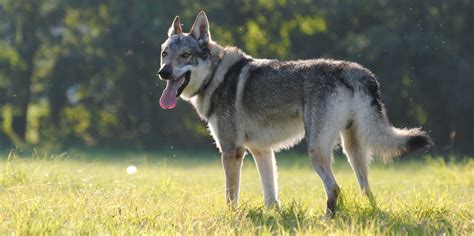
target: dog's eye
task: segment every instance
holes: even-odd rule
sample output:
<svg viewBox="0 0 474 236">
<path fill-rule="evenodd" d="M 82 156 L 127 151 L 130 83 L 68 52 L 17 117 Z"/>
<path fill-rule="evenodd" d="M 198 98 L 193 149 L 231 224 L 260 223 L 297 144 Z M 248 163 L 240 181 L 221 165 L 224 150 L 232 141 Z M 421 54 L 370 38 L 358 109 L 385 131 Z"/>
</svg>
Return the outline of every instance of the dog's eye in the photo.
<svg viewBox="0 0 474 236">
<path fill-rule="evenodd" d="M 163 57 L 163 58 L 167 56 L 169 54 L 166 52 L 162 52 L 161 56 Z"/>
<path fill-rule="evenodd" d="M 189 53 L 183 53 L 181 56 L 181 57 L 186 58 L 190 57 L 192 55 Z"/>
</svg>

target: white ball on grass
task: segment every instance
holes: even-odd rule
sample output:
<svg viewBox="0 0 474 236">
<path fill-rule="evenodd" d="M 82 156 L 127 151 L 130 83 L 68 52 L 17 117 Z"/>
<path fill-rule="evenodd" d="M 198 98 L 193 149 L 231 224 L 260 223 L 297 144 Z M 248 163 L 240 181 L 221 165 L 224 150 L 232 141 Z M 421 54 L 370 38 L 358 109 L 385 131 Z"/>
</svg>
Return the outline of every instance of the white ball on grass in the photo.
<svg viewBox="0 0 474 236">
<path fill-rule="evenodd" d="M 136 174 L 137 172 L 137 167 L 133 165 L 132 165 L 127 168 L 127 172 L 129 175 Z"/>
</svg>

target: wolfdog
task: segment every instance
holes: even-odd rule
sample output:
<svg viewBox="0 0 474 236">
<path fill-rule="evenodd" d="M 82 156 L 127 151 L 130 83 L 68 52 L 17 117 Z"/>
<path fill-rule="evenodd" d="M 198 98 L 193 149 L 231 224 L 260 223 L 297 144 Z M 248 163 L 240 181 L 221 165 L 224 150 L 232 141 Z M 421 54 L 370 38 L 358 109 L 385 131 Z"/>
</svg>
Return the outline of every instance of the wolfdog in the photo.
<svg viewBox="0 0 474 236">
<path fill-rule="evenodd" d="M 324 59 L 285 61 L 252 58 L 236 47 L 224 47 L 211 40 L 207 15 L 200 11 L 189 33 L 183 33 L 178 15 L 174 20 L 168 32 L 168 37 L 161 47 L 161 66 L 158 72 L 160 78 L 166 81 L 166 86 L 160 99 L 160 104 L 163 109 L 171 109 L 176 106 L 178 97 L 190 102 L 195 108 L 200 118 L 208 123 L 209 130 L 221 152 L 226 181 L 225 195 L 227 204 L 232 207 L 237 205 L 239 194 L 240 175 L 243 158 L 247 151 L 253 155 L 259 173 L 263 191 L 265 205 L 280 207 L 277 191 L 276 164 L 274 153 L 282 149 L 288 149 L 305 138 L 311 163 L 324 184 L 327 197 L 326 214 L 333 214 L 340 190 L 332 171 L 332 153 L 340 135 L 343 150 L 355 174 L 362 193 L 373 199 L 368 180 L 368 164 L 372 153 L 386 160 L 426 148 L 432 144 L 428 135 L 419 129 L 401 129 L 393 127 L 386 117 L 385 110 L 380 98 L 379 84 L 374 75 L 367 69 L 353 62 Z"/>
</svg>

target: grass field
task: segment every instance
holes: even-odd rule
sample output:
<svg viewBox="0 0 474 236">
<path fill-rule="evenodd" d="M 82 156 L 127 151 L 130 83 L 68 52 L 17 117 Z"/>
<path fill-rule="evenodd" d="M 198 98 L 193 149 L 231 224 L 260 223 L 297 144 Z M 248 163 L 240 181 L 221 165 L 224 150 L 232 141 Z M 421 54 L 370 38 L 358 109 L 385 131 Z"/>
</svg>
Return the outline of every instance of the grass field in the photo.
<svg viewBox="0 0 474 236">
<path fill-rule="evenodd" d="M 370 171 L 370 181 L 379 206 L 371 207 L 368 200 L 360 195 L 357 184 L 349 165 L 342 157 L 337 157 L 334 166 L 336 177 L 342 189 L 337 214 L 330 220 L 324 218 L 325 195 L 321 182 L 312 169 L 306 156 L 301 154 L 283 153 L 278 155 L 281 210 L 266 209 L 262 207 L 263 200 L 257 172 L 252 159 L 247 156 L 243 170 L 240 207 L 233 212 L 226 209 L 224 199 L 224 176 L 217 153 L 208 154 L 179 153 L 175 154 L 115 153 L 107 154 L 103 152 L 60 155 L 36 155 L 32 157 L 2 156 L 0 163 L 0 234 L 15 233 L 19 235 L 44 233 L 55 234 L 85 233 L 140 234 L 150 233 L 171 234 L 294 234 L 451 234 L 472 235 L 474 231 L 474 159 L 446 163 L 440 158 L 413 158 L 388 164 L 372 163 Z M 137 166 L 137 174 L 128 174 L 126 168 L 131 165 Z"/>
</svg>

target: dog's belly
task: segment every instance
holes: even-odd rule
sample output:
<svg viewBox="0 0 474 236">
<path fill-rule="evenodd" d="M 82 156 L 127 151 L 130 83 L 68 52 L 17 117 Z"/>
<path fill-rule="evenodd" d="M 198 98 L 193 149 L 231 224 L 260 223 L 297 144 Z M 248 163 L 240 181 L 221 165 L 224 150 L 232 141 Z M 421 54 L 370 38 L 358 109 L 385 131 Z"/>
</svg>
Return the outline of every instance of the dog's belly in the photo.
<svg viewBox="0 0 474 236">
<path fill-rule="evenodd" d="M 262 149 L 271 148 L 275 151 L 283 149 L 287 149 L 291 147 L 300 142 L 304 135 L 304 123 L 302 117 L 297 117 L 292 119 L 275 121 L 269 122 L 259 122 L 254 120 L 247 123 L 245 130 L 245 146 L 252 148 L 260 148 Z"/>
</svg>

